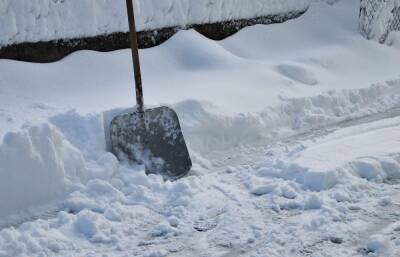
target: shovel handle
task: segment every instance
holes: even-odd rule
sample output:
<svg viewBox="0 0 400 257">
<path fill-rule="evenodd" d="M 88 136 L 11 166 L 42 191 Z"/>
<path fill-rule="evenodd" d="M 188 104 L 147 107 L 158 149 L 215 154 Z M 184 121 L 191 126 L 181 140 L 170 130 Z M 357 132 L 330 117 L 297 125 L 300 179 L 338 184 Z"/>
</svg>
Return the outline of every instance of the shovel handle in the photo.
<svg viewBox="0 0 400 257">
<path fill-rule="evenodd" d="M 144 108 L 143 91 L 142 84 L 141 71 L 139 57 L 138 45 L 136 29 L 135 20 L 134 15 L 133 0 L 126 0 L 127 11 L 129 24 L 129 33 L 130 43 L 132 55 L 133 64 L 135 80 L 136 101 L 137 105 L 137 110 L 140 112 L 144 112 Z"/>
</svg>

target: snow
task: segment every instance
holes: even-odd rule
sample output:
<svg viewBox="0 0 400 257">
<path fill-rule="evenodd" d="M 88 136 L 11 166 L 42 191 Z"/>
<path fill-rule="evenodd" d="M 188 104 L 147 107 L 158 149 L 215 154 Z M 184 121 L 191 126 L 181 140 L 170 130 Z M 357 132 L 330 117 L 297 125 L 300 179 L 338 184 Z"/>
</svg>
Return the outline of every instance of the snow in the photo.
<svg viewBox="0 0 400 257">
<path fill-rule="evenodd" d="M 273 256 L 399 256 L 400 152 L 400 109 L 399 49 L 364 40 L 357 31 L 358 0 L 351 0 L 328 4 L 316 1 L 303 17 L 283 24 L 248 28 L 221 42 L 210 41 L 193 31 L 180 32 L 164 45 L 139 52 L 143 60 L 145 99 L 148 106 L 166 104 L 178 112 L 193 162 L 193 168 L 188 176 L 177 181 L 165 181 L 158 175 L 146 175 L 143 166 L 118 162 L 115 156 L 108 152 L 108 126 L 112 117 L 131 108 L 134 102 L 129 51 L 125 50 L 110 53 L 78 52 L 59 62 L 51 64 L 32 64 L 0 59 L 0 214 L 0 256 L 246 256 L 250 257 Z M 42 209 L 51 210 L 49 215 L 36 216 Z"/>
<path fill-rule="evenodd" d="M 83 177 L 86 170 L 83 157 L 80 152 L 67 141 L 66 142 L 60 132 L 54 126 L 47 124 L 37 127 L 32 127 L 24 131 L 15 133 L 11 132 L 5 135 L 3 142 L 0 146 L 0 173 L 2 178 L 0 184 L 0 197 L 1 207 L 0 216 L 4 217 L 6 215 L 13 214 L 14 211 L 39 205 L 56 199 L 65 193 L 67 186 L 78 181 L 79 177 Z"/>
<path fill-rule="evenodd" d="M 0 5 L 0 47 L 15 43 L 45 41 L 59 39 L 65 39 L 94 36 L 128 31 L 125 1 L 104 0 L 100 1 L 92 0 L 64 0 L 60 1 L 46 0 L 25 1 L 21 0 L 1 0 Z M 308 0 L 254 0 L 250 2 L 243 0 L 150 0 L 138 0 L 134 1 L 136 13 L 138 30 L 150 30 L 176 26 L 184 27 L 188 25 L 219 22 L 228 20 L 260 17 L 297 11 L 305 11 L 309 5 Z"/>
<path fill-rule="evenodd" d="M 368 156 L 376 156 L 379 154 L 387 154 L 400 152 L 397 144 L 400 132 L 398 127 L 393 127 L 393 124 L 383 124 L 389 127 L 382 129 L 383 136 L 371 138 L 371 133 L 364 131 L 349 132 L 349 135 L 340 137 L 338 139 L 328 140 L 310 148 L 301 155 L 294 164 L 300 165 L 304 167 L 312 166 L 317 171 L 325 171 L 334 169 L 351 160 Z M 366 160 L 364 164 L 360 163 L 354 164 L 357 166 L 366 168 L 373 164 Z M 333 146 L 336 150 L 333 154 L 331 150 Z M 395 126 L 399 120 L 394 120 Z M 335 138 L 335 134 L 330 135 Z M 368 130 L 372 129 L 368 126 Z M 368 145 L 364 144 L 368 141 Z"/>
</svg>

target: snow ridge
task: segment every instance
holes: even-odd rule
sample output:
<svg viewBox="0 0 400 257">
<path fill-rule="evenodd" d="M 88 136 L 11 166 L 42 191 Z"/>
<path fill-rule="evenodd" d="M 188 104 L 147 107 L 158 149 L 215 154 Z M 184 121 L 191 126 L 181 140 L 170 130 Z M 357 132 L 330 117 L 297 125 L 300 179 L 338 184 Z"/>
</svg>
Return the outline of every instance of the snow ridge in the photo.
<svg viewBox="0 0 400 257">
<path fill-rule="evenodd" d="M 196 101 L 188 101 L 179 103 L 174 107 L 181 118 L 183 130 L 190 143 L 190 147 L 195 151 L 204 154 L 212 151 L 225 150 L 242 145 L 262 145 L 280 138 L 296 133 L 322 127 L 341 121 L 391 109 L 399 106 L 400 98 L 400 79 L 384 83 L 376 84 L 368 88 L 349 90 L 330 91 L 323 94 L 311 97 L 282 99 L 282 104 L 274 107 L 269 107 L 265 111 L 258 113 L 243 114 L 232 116 L 221 116 L 208 112 L 206 108 Z"/>
</svg>

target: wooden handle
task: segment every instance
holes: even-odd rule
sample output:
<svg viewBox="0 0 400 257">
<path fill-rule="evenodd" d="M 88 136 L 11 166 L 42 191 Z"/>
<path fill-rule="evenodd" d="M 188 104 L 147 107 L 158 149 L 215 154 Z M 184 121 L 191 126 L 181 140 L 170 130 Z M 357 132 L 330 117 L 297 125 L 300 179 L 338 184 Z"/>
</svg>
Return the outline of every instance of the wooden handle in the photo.
<svg viewBox="0 0 400 257">
<path fill-rule="evenodd" d="M 144 109 L 143 90 L 142 85 L 141 70 L 140 66 L 138 46 L 136 28 L 134 15 L 133 0 L 126 0 L 127 11 L 129 24 L 129 29 L 130 41 L 132 56 L 133 64 L 135 79 L 135 88 L 136 94 L 137 110 L 143 113 Z"/>
</svg>

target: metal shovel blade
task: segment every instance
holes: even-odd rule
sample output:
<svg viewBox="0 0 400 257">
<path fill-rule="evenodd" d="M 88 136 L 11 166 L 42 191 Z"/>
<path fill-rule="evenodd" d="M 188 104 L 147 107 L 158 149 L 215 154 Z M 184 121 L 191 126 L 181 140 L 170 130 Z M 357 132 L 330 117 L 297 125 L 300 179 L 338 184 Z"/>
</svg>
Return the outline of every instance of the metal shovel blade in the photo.
<svg viewBox="0 0 400 257">
<path fill-rule="evenodd" d="M 173 180 L 185 176 L 191 168 L 192 164 L 189 154 L 181 129 L 177 114 L 171 108 L 165 107 L 157 107 L 159 108 L 149 109 L 142 112 L 136 112 L 120 115 L 113 119 L 110 126 L 111 142 L 112 150 L 119 160 L 130 160 L 144 165 L 147 173 L 156 173 Z"/>
</svg>

